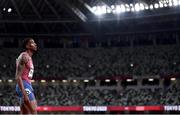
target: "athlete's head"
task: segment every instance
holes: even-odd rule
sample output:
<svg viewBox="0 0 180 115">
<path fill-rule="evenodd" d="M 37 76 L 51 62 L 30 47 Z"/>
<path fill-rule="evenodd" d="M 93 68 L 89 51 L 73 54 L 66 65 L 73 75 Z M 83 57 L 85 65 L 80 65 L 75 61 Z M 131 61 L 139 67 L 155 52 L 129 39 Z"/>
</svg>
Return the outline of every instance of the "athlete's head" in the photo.
<svg viewBox="0 0 180 115">
<path fill-rule="evenodd" d="M 26 50 L 30 50 L 34 52 L 37 51 L 37 45 L 34 40 L 33 38 L 27 38 L 23 40 L 23 48 Z"/>
</svg>

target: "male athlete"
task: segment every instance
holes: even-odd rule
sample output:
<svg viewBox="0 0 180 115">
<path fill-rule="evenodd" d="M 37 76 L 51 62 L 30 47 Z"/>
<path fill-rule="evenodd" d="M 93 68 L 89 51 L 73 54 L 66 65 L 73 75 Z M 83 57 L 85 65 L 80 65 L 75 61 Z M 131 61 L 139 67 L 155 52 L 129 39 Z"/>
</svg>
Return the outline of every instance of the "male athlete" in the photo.
<svg viewBox="0 0 180 115">
<path fill-rule="evenodd" d="M 31 84 L 31 80 L 33 76 L 34 68 L 32 58 L 33 53 L 37 51 L 37 46 L 33 38 L 28 38 L 23 41 L 23 47 L 25 50 L 25 51 L 21 53 L 16 61 L 16 75 L 15 75 L 17 83 L 16 87 L 16 91 L 20 100 L 20 109 L 22 114 L 37 114 L 37 106 L 35 97 L 33 92 L 34 92 Z"/>
</svg>

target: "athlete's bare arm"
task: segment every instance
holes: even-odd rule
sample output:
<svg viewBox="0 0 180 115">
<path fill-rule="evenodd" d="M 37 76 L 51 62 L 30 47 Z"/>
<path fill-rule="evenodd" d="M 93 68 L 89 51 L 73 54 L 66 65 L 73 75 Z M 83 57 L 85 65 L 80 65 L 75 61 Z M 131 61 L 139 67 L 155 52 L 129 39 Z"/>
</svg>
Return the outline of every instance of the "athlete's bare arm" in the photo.
<svg viewBox="0 0 180 115">
<path fill-rule="evenodd" d="M 21 79 L 22 72 L 25 67 L 25 65 L 29 60 L 29 56 L 25 54 L 24 53 L 19 61 L 18 68 L 17 66 L 16 73 L 16 79 L 21 91 L 22 91 L 23 99 L 24 102 L 22 103 L 25 103 L 32 112 L 33 108 L 31 104 L 30 105 L 30 101 L 27 94 L 26 93 L 23 83 L 22 78 Z"/>
<path fill-rule="evenodd" d="M 16 70 L 16 76 L 15 74 L 16 79 L 21 91 L 22 91 L 23 97 L 25 100 L 29 99 L 25 97 L 27 97 L 24 86 L 23 87 L 22 77 L 21 79 L 22 72 L 25 67 L 25 65 L 28 61 L 29 60 L 27 55 L 23 54 L 20 60 L 19 59 L 19 63 Z"/>
</svg>

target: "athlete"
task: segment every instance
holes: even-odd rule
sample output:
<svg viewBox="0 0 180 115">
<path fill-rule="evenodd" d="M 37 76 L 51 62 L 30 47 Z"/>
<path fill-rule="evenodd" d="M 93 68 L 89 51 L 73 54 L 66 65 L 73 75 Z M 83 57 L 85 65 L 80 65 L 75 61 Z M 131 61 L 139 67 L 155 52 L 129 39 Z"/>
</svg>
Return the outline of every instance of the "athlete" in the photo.
<svg viewBox="0 0 180 115">
<path fill-rule="evenodd" d="M 25 38 L 27 39 L 23 40 L 23 47 L 25 50 L 26 51 L 22 52 L 16 60 L 16 72 L 15 76 L 17 83 L 16 87 L 16 91 L 20 100 L 20 106 L 21 114 L 37 114 L 37 105 L 35 97 L 33 91 L 34 93 L 34 91 L 31 84 L 31 80 L 33 76 L 34 68 L 32 59 L 32 55 L 37 51 L 37 46 L 33 38 Z"/>
</svg>

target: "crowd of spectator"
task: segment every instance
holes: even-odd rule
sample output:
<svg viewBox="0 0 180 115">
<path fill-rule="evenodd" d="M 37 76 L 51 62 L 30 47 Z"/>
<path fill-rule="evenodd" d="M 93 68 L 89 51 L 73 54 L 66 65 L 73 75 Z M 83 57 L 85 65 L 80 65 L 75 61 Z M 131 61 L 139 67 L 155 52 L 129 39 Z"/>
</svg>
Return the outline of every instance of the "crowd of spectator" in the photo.
<svg viewBox="0 0 180 115">
<path fill-rule="evenodd" d="M 179 80 L 176 81 L 169 86 L 167 87 L 151 89 L 152 88 L 127 88 L 119 90 L 115 89 L 107 89 L 109 88 L 101 89 L 96 87 L 95 89 L 91 89 L 87 87 L 82 84 L 76 85 L 78 84 L 42 84 L 34 85 L 34 91 L 39 106 L 43 106 L 47 105 L 58 106 L 56 105 L 63 106 L 84 106 L 82 105 L 97 106 L 109 105 L 126 106 L 147 105 L 179 105 L 180 103 L 180 93 Z M 1 89 L 0 96 L 0 101 L 1 105 L 9 106 L 14 105 L 19 105 L 19 102 L 15 92 L 15 85 L 5 84 L 1 84 L 0 91 Z"/>
<path fill-rule="evenodd" d="M 111 48 L 101 48 L 103 47 L 95 48 L 45 48 L 39 49 L 38 53 L 33 56 L 34 66 L 35 66 L 35 70 L 34 77 L 58 77 L 75 78 L 73 77 L 93 78 L 101 76 L 106 76 L 129 75 L 136 75 L 140 76 L 147 75 L 154 75 L 171 74 L 176 73 L 180 71 L 180 46 L 176 45 L 166 45 L 162 46 L 145 46 L 133 47 Z M 15 61 L 19 54 L 20 54 L 21 50 L 17 49 L 7 48 L 2 48 L 0 51 L 0 79 L 14 78 L 15 72 Z"/>
</svg>

